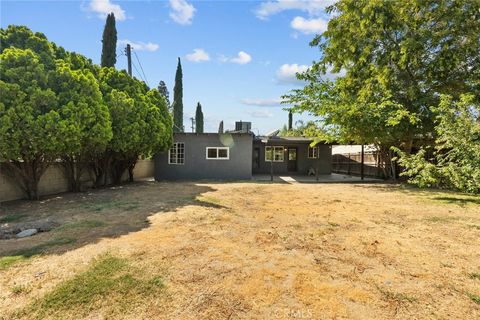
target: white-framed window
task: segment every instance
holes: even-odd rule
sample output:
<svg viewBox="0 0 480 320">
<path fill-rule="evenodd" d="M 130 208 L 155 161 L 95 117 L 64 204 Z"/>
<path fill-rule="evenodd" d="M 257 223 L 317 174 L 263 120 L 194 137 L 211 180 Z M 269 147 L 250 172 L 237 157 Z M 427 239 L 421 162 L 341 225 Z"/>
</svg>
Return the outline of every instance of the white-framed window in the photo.
<svg viewBox="0 0 480 320">
<path fill-rule="evenodd" d="M 272 160 L 272 147 L 273 149 L 273 162 L 283 162 L 284 160 L 284 147 L 282 146 L 266 146 L 265 149 L 265 161 L 267 162 L 271 162 Z"/>
<path fill-rule="evenodd" d="M 318 155 L 319 151 L 318 147 L 309 147 L 308 150 L 308 158 L 312 159 L 317 158 L 318 158 Z"/>
<path fill-rule="evenodd" d="M 185 143 L 181 142 L 177 142 L 173 144 L 173 146 L 169 149 L 168 154 L 168 163 L 170 164 L 174 164 L 183 165 L 185 162 Z"/>
<path fill-rule="evenodd" d="M 229 147 L 207 147 L 206 150 L 206 159 L 217 160 L 229 160 Z"/>
</svg>

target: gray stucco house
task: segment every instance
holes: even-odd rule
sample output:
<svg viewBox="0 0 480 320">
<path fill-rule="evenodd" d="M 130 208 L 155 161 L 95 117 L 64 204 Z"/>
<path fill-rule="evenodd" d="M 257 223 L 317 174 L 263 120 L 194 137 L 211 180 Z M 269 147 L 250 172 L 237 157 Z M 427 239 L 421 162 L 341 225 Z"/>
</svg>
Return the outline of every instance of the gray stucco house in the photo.
<svg viewBox="0 0 480 320">
<path fill-rule="evenodd" d="M 200 134 L 192 133 L 175 133 L 173 146 L 167 153 L 158 154 L 155 158 L 155 180 L 184 180 L 207 179 L 230 180 L 239 180 L 250 179 L 252 176 L 252 148 L 253 136 L 249 133 L 227 133 L 223 134 L 213 133 L 204 133 Z"/>
<path fill-rule="evenodd" d="M 297 174 L 306 175 L 317 169 L 319 174 L 330 174 L 332 166 L 332 152 L 331 145 L 325 144 L 318 144 L 313 147 L 309 147 L 313 139 L 300 137 L 265 137 L 255 136 L 249 132 L 232 132 L 223 134 L 215 133 L 174 133 L 174 145 L 169 151 L 155 156 L 155 180 L 195 180 L 202 179 L 225 180 L 247 180 L 252 178 L 252 174 L 270 174 L 272 156 L 274 174 Z"/>
</svg>

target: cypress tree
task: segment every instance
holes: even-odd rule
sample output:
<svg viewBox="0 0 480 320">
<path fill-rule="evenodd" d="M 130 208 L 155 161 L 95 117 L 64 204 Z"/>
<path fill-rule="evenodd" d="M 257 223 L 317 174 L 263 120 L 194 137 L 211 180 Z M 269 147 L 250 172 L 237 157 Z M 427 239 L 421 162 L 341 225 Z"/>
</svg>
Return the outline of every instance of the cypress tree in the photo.
<svg viewBox="0 0 480 320">
<path fill-rule="evenodd" d="M 223 119 L 219 124 L 218 132 L 219 134 L 223 134 L 224 132 L 224 126 Z"/>
<path fill-rule="evenodd" d="M 116 62 L 116 53 L 117 37 L 117 33 L 115 23 L 115 18 L 113 13 L 110 13 L 107 17 L 106 22 L 103 33 L 102 41 L 102 45 L 101 66 L 104 67 L 114 67 Z"/>
<path fill-rule="evenodd" d="M 196 110 L 195 121 L 196 124 L 195 129 L 196 129 L 195 132 L 198 133 L 203 133 L 204 131 L 204 120 L 201 104 L 198 102 Z"/>
<path fill-rule="evenodd" d="M 158 90 L 160 93 L 165 99 L 167 103 L 168 108 L 170 109 L 171 105 L 170 104 L 169 96 L 169 92 L 167 87 L 164 81 L 162 79 L 159 83 L 158 88 Z"/>
<path fill-rule="evenodd" d="M 293 126 L 293 115 L 291 110 L 289 110 L 288 119 L 288 130 L 292 130 Z"/>
<path fill-rule="evenodd" d="M 181 63 L 180 58 L 178 58 L 178 62 L 175 79 L 174 92 L 174 99 L 172 107 L 173 109 L 173 117 L 174 121 L 173 126 L 174 124 L 173 131 L 176 132 L 184 132 L 183 121 L 183 89 L 182 76 L 183 78 Z"/>
</svg>

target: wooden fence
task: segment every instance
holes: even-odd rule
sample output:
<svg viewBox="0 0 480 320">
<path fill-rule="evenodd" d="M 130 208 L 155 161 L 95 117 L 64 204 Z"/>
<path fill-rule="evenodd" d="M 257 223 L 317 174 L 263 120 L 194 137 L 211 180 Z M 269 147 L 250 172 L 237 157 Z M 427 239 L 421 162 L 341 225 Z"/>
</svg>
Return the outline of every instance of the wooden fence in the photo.
<svg viewBox="0 0 480 320">
<path fill-rule="evenodd" d="M 332 155 L 332 172 L 337 173 L 351 175 L 361 175 L 361 153 L 349 153 L 347 154 L 336 154 Z M 378 156 L 378 152 L 364 152 L 364 175 L 369 177 L 384 178 L 384 174 L 383 170 L 379 165 Z"/>
</svg>

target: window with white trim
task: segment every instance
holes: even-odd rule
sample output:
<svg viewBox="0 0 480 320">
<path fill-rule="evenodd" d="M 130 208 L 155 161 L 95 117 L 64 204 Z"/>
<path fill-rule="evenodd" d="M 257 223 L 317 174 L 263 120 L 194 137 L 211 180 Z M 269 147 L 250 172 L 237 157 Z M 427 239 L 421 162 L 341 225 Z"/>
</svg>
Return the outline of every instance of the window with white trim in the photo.
<svg viewBox="0 0 480 320">
<path fill-rule="evenodd" d="M 313 158 L 318 158 L 318 154 L 319 150 L 318 147 L 309 147 L 308 150 L 308 158 L 315 159 Z"/>
<path fill-rule="evenodd" d="M 206 159 L 217 160 L 229 160 L 229 147 L 207 147 L 206 150 Z"/>
<path fill-rule="evenodd" d="M 168 156 L 168 163 L 171 164 L 176 164 L 183 165 L 185 162 L 185 143 L 181 142 L 177 142 L 173 144 L 173 146 L 169 149 Z"/>
<path fill-rule="evenodd" d="M 271 162 L 272 160 L 272 147 L 273 149 L 273 162 L 283 162 L 284 160 L 284 147 L 282 146 L 276 146 L 270 147 L 272 146 L 266 146 L 265 149 L 265 161 L 267 162 Z"/>
</svg>

